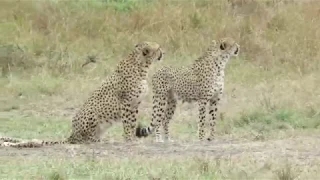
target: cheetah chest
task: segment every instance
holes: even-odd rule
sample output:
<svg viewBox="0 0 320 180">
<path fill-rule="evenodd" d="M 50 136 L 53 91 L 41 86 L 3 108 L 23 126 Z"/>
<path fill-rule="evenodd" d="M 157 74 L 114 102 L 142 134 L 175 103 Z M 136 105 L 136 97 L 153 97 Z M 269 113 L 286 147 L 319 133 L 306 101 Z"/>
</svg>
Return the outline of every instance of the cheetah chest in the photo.
<svg viewBox="0 0 320 180">
<path fill-rule="evenodd" d="M 146 97 L 148 92 L 148 85 L 146 80 L 142 80 L 138 86 L 137 90 L 136 88 L 135 91 L 137 93 L 135 97 L 132 100 L 132 106 L 137 107 L 140 103 L 142 100 L 142 99 Z"/>
</svg>

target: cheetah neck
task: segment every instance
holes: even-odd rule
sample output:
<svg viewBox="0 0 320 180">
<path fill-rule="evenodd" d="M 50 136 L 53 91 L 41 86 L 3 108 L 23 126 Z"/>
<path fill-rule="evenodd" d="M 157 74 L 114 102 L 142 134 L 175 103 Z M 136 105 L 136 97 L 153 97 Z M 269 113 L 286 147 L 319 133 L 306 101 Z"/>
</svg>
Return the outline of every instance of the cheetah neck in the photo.
<svg viewBox="0 0 320 180">
<path fill-rule="evenodd" d="M 205 60 L 206 61 L 210 60 L 219 54 L 220 52 L 216 50 L 213 50 L 212 47 L 209 47 L 207 51 L 201 56 L 199 58 L 195 60 L 194 65 L 198 64 L 202 64 Z"/>
<path fill-rule="evenodd" d="M 147 69 L 148 71 L 150 64 L 151 66 L 151 60 L 147 59 L 144 62 L 139 60 L 141 59 L 140 55 L 141 56 L 139 52 L 133 51 L 126 59 L 119 63 L 118 67 L 117 68 L 116 73 L 119 73 L 125 76 L 130 76 L 135 75 L 135 78 L 139 78 L 138 77 L 145 79 L 147 75 Z"/>
<path fill-rule="evenodd" d="M 207 51 L 204 55 L 196 60 L 192 66 L 192 69 L 195 71 L 199 71 L 203 70 L 211 72 L 212 75 L 215 76 L 219 76 L 224 74 L 224 70 L 230 58 L 231 57 L 227 54 L 221 54 L 219 55 L 220 52 L 218 51 Z"/>
<path fill-rule="evenodd" d="M 214 68 L 219 75 L 220 72 L 224 72 L 224 70 L 230 58 L 229 55 L 220 55 L 220 58 L 217 57 L 214 62 L 213 65 L 214 63 Z"/>
<path fill-rule="evenodd" d="M 151 65 L 151 63 L 152 59 L 150 58 L 151 59 L 147 58 L 145 62 L 140 62 L 139 66 L 139 70 L 140 78 L 141 76 L 144 80 L 147 76 L 149 68 Z"/>
</svg>

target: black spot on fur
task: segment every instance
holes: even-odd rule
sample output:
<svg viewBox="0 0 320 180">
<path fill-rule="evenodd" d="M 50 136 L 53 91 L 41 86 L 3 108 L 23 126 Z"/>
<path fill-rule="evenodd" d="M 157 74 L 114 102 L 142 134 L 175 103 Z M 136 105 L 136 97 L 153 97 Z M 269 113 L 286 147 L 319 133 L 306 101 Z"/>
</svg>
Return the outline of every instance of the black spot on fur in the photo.
<svg viewBox="0 0 320 180">
<path fill-rule="evenodd" d="M 145 56 L 149 54 L 149 51 L 146 47 L 143 51 L 143 56 Z"/>
</svg>

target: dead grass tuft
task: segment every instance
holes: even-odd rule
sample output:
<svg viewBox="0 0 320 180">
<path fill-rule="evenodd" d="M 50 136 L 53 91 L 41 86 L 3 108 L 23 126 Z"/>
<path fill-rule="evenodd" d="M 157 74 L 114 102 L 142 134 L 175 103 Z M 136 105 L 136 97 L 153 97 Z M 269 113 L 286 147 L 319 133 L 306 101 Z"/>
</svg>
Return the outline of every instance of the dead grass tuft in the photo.
<svg viewBox="0 0 320 180">
<path fill-rule="evenodd" d="M 297 172 L 293 169 L 291 165 L 287 163 L 285 166 L 280 169 L 275 171 L 276 178 L 279 180 L 293 180 L 297 178 L 298 177 Z"/>
<path fill-rule="evenodd" d="M 53 172 L 53 173 L 49 175 L 48 179 L 51 180 L 65 180 L 66 178 L 61 174 L 57 172 Z"/>
</svg>

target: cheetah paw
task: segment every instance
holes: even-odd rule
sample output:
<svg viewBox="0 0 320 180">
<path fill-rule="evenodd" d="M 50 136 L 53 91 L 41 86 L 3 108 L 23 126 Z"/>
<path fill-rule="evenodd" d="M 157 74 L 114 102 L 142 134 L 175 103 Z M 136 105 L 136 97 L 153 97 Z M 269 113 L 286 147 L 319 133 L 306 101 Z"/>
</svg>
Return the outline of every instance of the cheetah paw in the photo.
<svg viewBox="0 0 320 180">
<path fill-rule="evenodd" d="M 175 142 L 174 140 L 170 138 L 166 138 L 165 141 L 168 142 L 172 143 Z"/>
<path fill-rule="evenodd" d="M 164 140 L 162 139 L 156 139 L 156 143 L 164 143 Z"/>
</svg>

